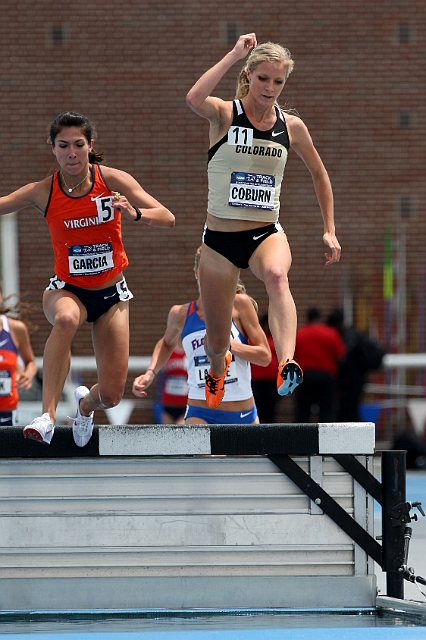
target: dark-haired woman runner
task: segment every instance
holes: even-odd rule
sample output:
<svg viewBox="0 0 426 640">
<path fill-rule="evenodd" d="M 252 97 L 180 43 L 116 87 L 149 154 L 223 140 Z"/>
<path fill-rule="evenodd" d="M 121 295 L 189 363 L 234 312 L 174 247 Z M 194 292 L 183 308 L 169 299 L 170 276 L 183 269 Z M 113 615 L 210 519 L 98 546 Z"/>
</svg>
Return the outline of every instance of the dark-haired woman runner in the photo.
<svg viewBox="0 0 426 640">
<path fill-rule="evenodd" d="M 128 305 L 132 295 L 127 286 L 123 273 L 128 263 L 122 240 L 121 227 L 122 217 L 139 224 L 143 222 L 150 225 L 170 227 L 174 226 L 174 215 L 144 190 L 132 176 L 115 168 L 98 166 L 104 157 L 93 149 L 95 135 L 93 125 L 85 116 L 74 112 L 64 112 L 55 118 L 50 126 L 49 137 L 53 152 L 59 165 L 59 171 L 39 182 L 31 183 L 0 199 L 0 214 L 5 214 L 32 206 L 44 215 L 51 235 L 54 257 L 54 273 L 44 293 L 43 306 L 46 317 L 53 327 L 45 346 L 43 365 L 43 415 L 34 419 L 23 431 L 25 437 L 50 444 L 54 430 L 57 406 L 70 366 L 70 347 L 77 330 L 86 321 L 92 323 L 92 338 L 97 367 L 97 383 L 90 389 L 81 386 L 76 389 L 76 416 L 73 423 L 74 441 L 79 446 L 85 446 L 92 435 L 94 410 L 115 407 L 121 401 L 128 370 L 129 342 Z"/>
</svg>

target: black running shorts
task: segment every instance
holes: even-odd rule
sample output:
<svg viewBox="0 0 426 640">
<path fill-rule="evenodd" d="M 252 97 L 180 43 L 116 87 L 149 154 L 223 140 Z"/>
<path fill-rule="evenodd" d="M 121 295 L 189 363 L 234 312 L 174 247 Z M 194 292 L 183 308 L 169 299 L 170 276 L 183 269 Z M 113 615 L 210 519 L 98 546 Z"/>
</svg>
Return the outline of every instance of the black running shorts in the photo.
<svg viewBox="0 0 426 640">
<path fill-rule="evenodd" d="M 254 252 L 261 243 L 269 236 L 276 233 L 283 232 L 281 225 L 277 222 L 261 227 L 244 231 L 232 232 L 212 231 L 205 225 L 202 239 L 203 243 L 227 259 L 238 268 L 245 269 L 249 267 L 249 261 Z"/>
</svg>

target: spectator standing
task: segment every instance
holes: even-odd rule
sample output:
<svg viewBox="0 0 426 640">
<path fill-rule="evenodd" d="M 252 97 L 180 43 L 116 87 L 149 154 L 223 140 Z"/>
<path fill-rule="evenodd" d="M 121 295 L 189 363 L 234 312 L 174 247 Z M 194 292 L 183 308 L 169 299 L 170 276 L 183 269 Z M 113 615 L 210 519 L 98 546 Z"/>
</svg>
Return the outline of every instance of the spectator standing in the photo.
<svg viewBox="0 0 426 640">
<path fill-rule="evenodd" d="M 333 410 L 339 363 L 346 353 L 346 347 L 340 334 L 336 329 L 327 325 L 321 321 L 321 312 L 316 308 L 310 308 L 307 313 L 307 324 L 296 331 L 296 357 L 304 373 L 304 383 L 296 389 L 296 402 L 295 421 L 302 423 L 309 423 L 313 404 L 317 404 L 319 408 L 318 421 L 323 422 L 328 422 L 334 418 Z"/>
<path fill-rule="evenodd" d="M 384 348 L 374 340 L 360 333 L 353 327 L 345 327 L 344 322 L 344 315 L 342 309 L 336 309 L 328 317 L 327 324 L 337 330 L 341 336 L 346 346 L 346 356 L 339 362 L 338 373 L 337 416 L 338 421 L 352 422 L 361 421 L 359 409 L 364 387 L 367 381 L 369 371 L 379 370 L 385 352 Z"/>
</svg>

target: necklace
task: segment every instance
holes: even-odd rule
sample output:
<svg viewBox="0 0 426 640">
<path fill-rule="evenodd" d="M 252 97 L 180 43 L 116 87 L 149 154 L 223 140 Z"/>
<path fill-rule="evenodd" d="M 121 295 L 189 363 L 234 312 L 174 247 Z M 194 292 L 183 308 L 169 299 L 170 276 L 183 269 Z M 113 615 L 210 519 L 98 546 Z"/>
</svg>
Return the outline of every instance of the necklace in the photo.
<svg viewBox="0 0 426 640">
<path fill-rule="evenodd" d="M 70 193 L 78 187 L 89 177 L 90 173 L 90 169 L 89 168 L 87 175 L 76 185 L 71 188 L 68 186 L 63 175 L 62 170 L 60 173 L 61 176 L 64 184 L 68 191 Z"/>
</svg>

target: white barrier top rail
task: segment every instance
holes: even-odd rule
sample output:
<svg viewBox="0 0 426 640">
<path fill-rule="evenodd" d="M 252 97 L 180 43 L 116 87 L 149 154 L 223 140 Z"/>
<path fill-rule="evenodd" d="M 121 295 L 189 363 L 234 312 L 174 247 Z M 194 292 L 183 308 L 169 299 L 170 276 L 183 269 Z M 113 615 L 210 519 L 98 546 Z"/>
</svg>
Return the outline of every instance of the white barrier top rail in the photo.
<svg viewBox="0 0 426 640">
<path fill-rule="evenodd" d="M 356 455 L 372 455 L 375 451 L 375 424 L 368 422 L 357 423 L 277 424 L 223 425 L 95 425 L 93 436 L 86 447 L 80 448 L 73 443 L 71 426 L 58 426 L 51 444 L 47 446 L 22 437 L 22 427 L 3 427 L 0 434 L 0 458 L 9 457 L 138 456 L 225 455 L 263 455 L 274 454 L 319 455 L 349 454 Z"/>
</svg>

